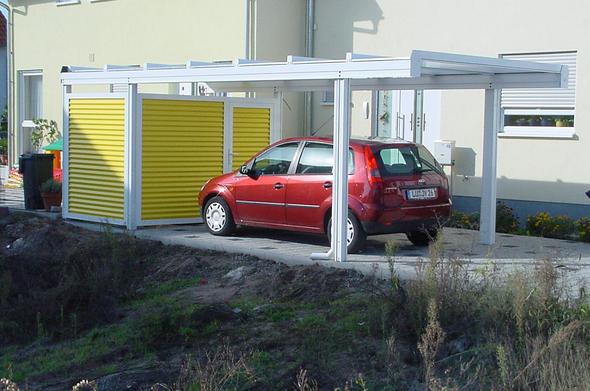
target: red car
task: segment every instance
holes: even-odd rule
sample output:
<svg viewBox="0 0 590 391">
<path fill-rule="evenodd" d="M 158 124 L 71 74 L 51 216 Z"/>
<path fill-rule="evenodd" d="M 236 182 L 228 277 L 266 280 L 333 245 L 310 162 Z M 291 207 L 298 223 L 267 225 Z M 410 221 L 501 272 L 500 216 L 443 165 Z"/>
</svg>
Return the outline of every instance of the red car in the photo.
<svg viewBox="0 0 590 391">
<path fill-rule="evenodd" d="M 331 138 L 307 137 L 286 139 L 267 147 L 238 170 L 212 179 L 205 184 L 199 193 L 199 202 L 208 230 L 215 235 L 230 235 L 237 226 L 251 226 L 317 233 L 330 235 L 332 196 L 333 147 Z M 352 139 L 350 143 L 348 158 L 349 174 L 349 207 L 347 240 L 349 253 L 355 252 L 362 248 L 367 235 L 390 233 L 405 233 L 412 244 L 424 246 L 437 235 L 438 226 L 449 217 L 451 206 L 448 188 L 448 181 L 441 167 L 424 146 L 395 139 Z"/>
</svg>

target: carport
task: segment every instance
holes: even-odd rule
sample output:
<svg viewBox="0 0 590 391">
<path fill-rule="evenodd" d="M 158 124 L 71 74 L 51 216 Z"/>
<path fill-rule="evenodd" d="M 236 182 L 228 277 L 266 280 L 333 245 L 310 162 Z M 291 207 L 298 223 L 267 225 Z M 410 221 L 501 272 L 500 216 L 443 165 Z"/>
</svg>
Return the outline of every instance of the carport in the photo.
<svg viewBox="0 0 590 391">
<path fill-rule="evenodd" d="M 346 227 L 348 188 L 346 179 L 348 170 L 346 155 L 349 146 L 351 94 L 352 90 L 417 90 L 476 89 L 485 90 L 483 138 L 483 164 L 481 206 L 480 243 L 489 245 L 495 242 L 496 171 L 497 155 L 497 132 L 502 121 L 499 100 L 501 89 L 516 88 L 559 88 L 567 86 L 567 67 L 559 65 L 414 50 L 409 58 L 392 58 L 348 53 L 345 60 L 330 60 L 289 56 L 286 62 L 274 62 L 239 60 L 229 63 L 207 63 L 190 61 L 182 65 L 148 64 L 140 67 L 109 66 L 99 69 L 64 67 L 61 77 L 64 90 L 64 218 L 77 218 L 68 209 L 69 152 L 68 101 L 74 85 L 105 84 L 123 84 L 128 86 L 125 98 L 124 133 L 124 153 L 117 163 L 123 166 L 123 214 L 126 220 L 120 220 L 130 229 L 137 227 L 140 220 L 136 211 L 141 207 L 141 178 L 136 169 L 140 145 L 137 139 L 138 118 L 132 114 L 138 101 L 138 84 L 165 83 L 206 82 L 217 92 L 272 92 L 276 100 L 280 102 L 282 93 L 288 91 L 319 91 L 334 90 L 334 180 L 332 206 L 333 226 L 331 249 L 327 254 L 313 254 L 318 258 L 333 258 L 338 262 L 346 261 Z M 278 120 L 282 117 L 278 108 Z M 80 109 L 84 111 L 89 109 L 85 106 Z"/>
</svg>

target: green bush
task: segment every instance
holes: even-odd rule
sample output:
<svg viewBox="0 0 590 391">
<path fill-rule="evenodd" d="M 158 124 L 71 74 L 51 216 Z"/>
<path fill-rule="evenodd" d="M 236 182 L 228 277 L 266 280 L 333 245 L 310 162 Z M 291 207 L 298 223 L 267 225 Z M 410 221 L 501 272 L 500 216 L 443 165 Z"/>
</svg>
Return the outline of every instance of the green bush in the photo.
<svg viewBox="0 0 590 391">
<path fill-rule="evenodd" d="M 0 138 L 0 155 L 6 154 L 8 149 L 8 141 L 9 140 Z"/>
<path fill-rule="evenodd" d="M 498 202 L 496 209 L 496 231 L 502 233 L 514 233 L 518 232 L 518 220 L 512 208 L 502 202 Z"/>
<path fill-rule="evenodd" d="M 588 218 L 580 218 L 576 223 L 576 228 L 578 232 L 579 241 L 580 240 L 586 242 L 590 242 L 590 219 Z"/>
<path fill-rule="evenodd" d="M 574 220 L 567 216 L 562 215 L 558 215 L 554 217 L 550 216 L 548 212 L 541 212 L 537 214 L 529 217 L 528 216 L 526 226 L 527 232 L 531 235 L 560 239 L 569 239 L 575 230 L 575 225 Z"/>
<path fill-rule="evenodd" d="M 477 230 L 479 227 L 479 215 L 474 213 L 470 214 L 458 211 L 453 210 L 449 219 L 445 226 L 454 228 L 471 229 Z"/>
<path fill-rule="evenodd" d="M 517 233 L 519 228 L 518 224 L 518 220 L 514 213 L 513 209 L 501 202 L 498 201 L 496 211 L 496 231 L 503 233 Z M 472 213 L 470 214 L 458 211 L 453 211 L 450 218 L 446 225 L 449 227 L 478 230 L 480 223 L 480 217 L 479 213 Z"/>
</svg>

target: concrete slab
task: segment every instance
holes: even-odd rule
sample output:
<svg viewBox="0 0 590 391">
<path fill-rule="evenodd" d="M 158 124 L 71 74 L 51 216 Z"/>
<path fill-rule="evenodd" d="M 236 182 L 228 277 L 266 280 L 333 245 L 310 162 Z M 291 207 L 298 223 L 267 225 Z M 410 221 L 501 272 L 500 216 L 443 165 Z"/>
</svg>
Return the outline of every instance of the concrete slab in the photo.
<svg viewBox="0 0 590 391">
<path fill-rule="evenodd" d="M 332 267 L 356 269 L 366 274 L 375 273 L 381 277 L 388 277 L 389 267 L 385 253 L 385 244 L 390 241 L 395 242 L 397 249 L 394 259 L 396 269 L 402 278 L 413 278 L 419 265 L 429 258 L 429 249 L 412 245 L 403 234 L 370 236 L 364 253 L 350 255 L 348 262 L 341 264 L 331 261 L 310 260 L 310 254 L 316 252 L 327 252 L 329 247 L 326 239 L 322 236 L 263 229 L 242 229 L 229 238 L 210 235 L 203 224 L 198 225 L 164 226 L 144 228 L 133 232 L 137 237 L 202 249 L 221 251 L 230 253 L 251 255 L 292 265 L 302 265 L 319 264 Z M 535 267 L 545 259 L 551 259 L 556 266 L 576 279 L 585 279 L 590 276 L 590 244 L 545 238 L 498 234 L 496 245 L 486 246 L 478 243 L 478 231 L 444 228 L 442 253 L 445 259 L 459 259 L 466 263 L 470 270 L 480 270 L 484 267 L 496 267 L 508 272 L 516 269 Z M 93 229 L 100 229 L 100 225 L 78 222 L 74 224 Z"/>
<path fill-rule="evenodd" d="M 12 188 L 4 186 L 0 186 L 0 207 L 7 207 L 13 209 L 24 209 L 24 196 L 22 188 Z"/>
</svg>

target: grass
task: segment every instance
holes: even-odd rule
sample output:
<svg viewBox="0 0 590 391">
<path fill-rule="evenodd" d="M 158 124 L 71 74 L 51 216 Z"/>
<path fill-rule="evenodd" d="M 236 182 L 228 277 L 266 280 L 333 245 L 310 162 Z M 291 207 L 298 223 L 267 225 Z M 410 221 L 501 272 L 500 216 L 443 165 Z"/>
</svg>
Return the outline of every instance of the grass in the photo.
<svg viewBox="0 0 590 391">
<path fill-rule="evenodd" d="M 116 306 L 120 317 L 113 323 L 83 330 L 64 340 L 52 340 L 44 333 L 25 349 L 15 346 L 0 348 L 0 378 L 9 377 L 18 381 L 49 374 L 58 376 L 84 367 L 92 377 L 123 370 L 132 359 L 155 357 L 163 351 L 194 352 L 181 369 L 176 386 L 189 390 L 249 389 L 254 383 L 260 389 L 286 389 L 313 390 L 339 387 L 343 390 L 402 390 L 417 386 L 433 391 L 452 390 L 548 390 L 585 389 L 590 382 L 590 307 L 584 290 L 577 291 L 568 286 L 560 272 L 550 260 L 543 260 L 536 269 L 523 269 L 503 275 L 493 264 L 470 271 L 463 260 L 446 257 L 442 252 L 443 238 L 441 234 L 429 248 L 429 257 L 418 264 L 414 281 L 401 281 L 395 272 L 397 247 L 389 242 L 386 251 L 392 277 L 385 282 L 368 277 L 354 289 L 343 287 L 335 293 L 320 295 L 312 300 L 252 294 L 232 301 L 209 306 L 181 302 L 176 292 L 201 283 L 201 276 L 144 285 L 139 293 L 122 295 Z M 114 260 L 122 257 L 113 251 Z"/>
<path fill-rule="evenodd" d="M 98 367 L 98 372 L 104 375 L 115 371 L 118 361 L 124 361 L 137 357 L 148 357 L 160 347 L 168 343 L 185 343 L 214 334 L 219 330 L 219 324 L 213 322 L 208 324 L 203 328 L 195 328 L 190 326 L 190 315 L 200 307 L 196 305 L 183 306 L 168 295 L 199 282 L 200 278 L 195 278 L 166 283 L 149 290 L 144 296 L 122 305 L 128 311 L 142 310 L 137 315 L 125 317 L 121 322 L 109 325 L 99 326 L 76 337 L 44 349 L 43 344 L 49 340 L 40 340 L 41 347 L 24 356 L 18 355 L 18 346 L 13 346 L 0 349 L 0 378 L 10 376 L 13 380 L 20 382 L 26 379 L 51 373 L 55 374 L 64 373 L 71 369 L 86 366 Z"/>
<path fill-rule="evenodd" d="M 0 350 L 0 362 L 2 366 L 0 370 L 0 377 L 9 377 L 8 364 L 11 364 L 12 380 L 19 382 L 29 378 L 52 373 L 63 373 L 72 368 L 92 362 L 100 364 L 100 357 L 107 357 L 115 351 L 128 345 L 135 333 L 128 323 L 122 323 L 94 329 L 77 339 L 62 343 L 58 346 L 35 351 L 28 355 L 16 357 L 17 350 L 15 346 Z M 105 373 L 109 372 L 108 367 L 102 367 Z"/>
</svg>

